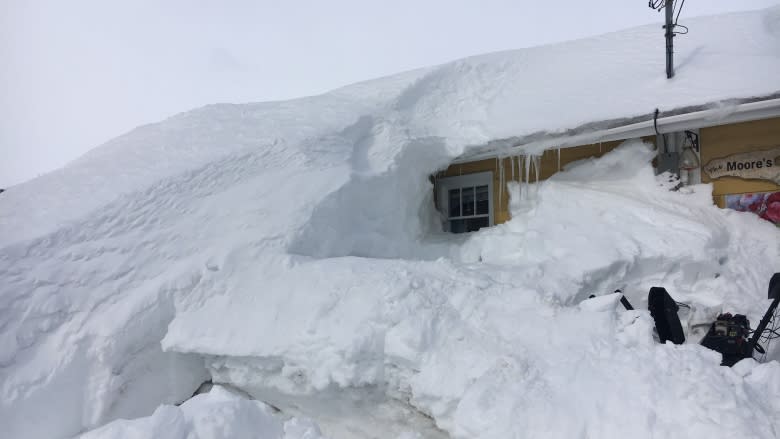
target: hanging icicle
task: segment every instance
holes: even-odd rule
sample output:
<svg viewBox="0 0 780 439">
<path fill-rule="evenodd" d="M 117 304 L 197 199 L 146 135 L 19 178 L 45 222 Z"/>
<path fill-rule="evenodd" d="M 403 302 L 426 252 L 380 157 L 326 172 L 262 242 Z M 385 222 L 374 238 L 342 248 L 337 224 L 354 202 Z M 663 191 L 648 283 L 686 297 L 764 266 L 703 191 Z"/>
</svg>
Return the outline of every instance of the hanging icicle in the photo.
<svg viewBox="0 0 780 439">
<path fill-rule="evenodd" d="M 537 155 L 538 156 L 534 156 L 535 179 L 534 197 L 538 199 L 538 194 L 539 182 L 541 171 L 541 156 Z"/>
<path fill-rule="evenodd" d="M 537 155 L 533 155 L 535 156 L 532 156 L 533 160 L 534 176 L 534 183 L 538 183 L 539 181 L 541 169 L 541 156 Z"/>
<path fill-rule="evenodd" d="M 525 162 L 524 165 L 524 178 L 525 184 L 530 184 L 530 171 L 531 163 L 530 156 L 527 155 L 523 157 Z"/>
<path fill-rule="evenodd" d="M 517 156 L 517 182 L 520 183 L 522 179 L 522 163 L 523 157 L 524 156 L 521 155 Z"/>
<path fill-rule="evenodd" d="M 504 168 L 503 163 L 503 158 L 498 157 L 497 160 L 499 171 L 499 208 L 499 212 L 503 207 L 503 191 L 505 184 Z"/>
<path fill-rule="evenodd" d="M 515 156 L 510 156 L 511 175 L 511 180 L 514 181 L 515 179 Z"/>
</svg>

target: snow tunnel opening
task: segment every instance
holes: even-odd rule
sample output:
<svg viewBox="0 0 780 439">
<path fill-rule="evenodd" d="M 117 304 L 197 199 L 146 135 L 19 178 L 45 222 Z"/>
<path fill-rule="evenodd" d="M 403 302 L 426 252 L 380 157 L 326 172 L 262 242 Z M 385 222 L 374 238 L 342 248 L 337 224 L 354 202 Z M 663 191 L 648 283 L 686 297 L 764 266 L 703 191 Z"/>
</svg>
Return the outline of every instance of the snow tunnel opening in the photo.
<svg viewBox="0 0 780 439">
<path fill-rule="evenodd" d="M 541 155 L 520 155 L 491 158 L 468 162 L 453 161 L 452 153 L 440 139 L 433 138 L 408 142 L 400 148 L 392 164 L 379 173 L 353 172 L 346 184 L 326 197 L 314 208 L 310 219 L 288 248 L 291 253 L 318 258 L 350 256 L 377 258 L 400 258 L 416 260 L 432 260 L 442 257 L 459 257 L 459 249 L 475 232 L 509 221 L 514 204 L 533 198 L 530 189 L 548 175 L 544 174 Z"/>
<path fill-rule="evenodd" d="M 442 222 L 434 200 L 434 182 L 430 177 L 433 170 L 443 168 L 451 159 L 451 154 L 441 139 L 431 138 L 407 142 L 402 146 L 391 164 L 384 169 L 375 172 L 353 171 L 348 181 L 337 190 L 325 197 L 313 210 L 310 218 L 288 248 L 291 253 L 318 258 L 351 256 L 388 259 L 399 258 L 417 260 L 431 260 L 448 255 L 452 240 L 442 234 Z"/>
</svg>

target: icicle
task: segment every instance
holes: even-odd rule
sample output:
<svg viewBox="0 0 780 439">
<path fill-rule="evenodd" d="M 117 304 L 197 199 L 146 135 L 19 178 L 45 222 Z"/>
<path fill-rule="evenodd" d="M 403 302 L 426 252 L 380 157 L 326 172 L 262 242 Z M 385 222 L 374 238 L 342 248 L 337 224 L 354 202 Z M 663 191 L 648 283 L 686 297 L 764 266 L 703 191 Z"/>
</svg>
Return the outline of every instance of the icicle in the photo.
<svg viewBox="0 0 780 439">
<path fill-rule="evenodd" d="M 533 160 L 534 178 L 534 183 L 538 183 L 539 181 L 540 172 L 541 156 L 537 155 L 533 155 L 535 156 L 532 156 Z"/>
<path fill-rule="evenodd" d="M 497 155 L 496 160 L 496 169 L 498 173 L 498 178 L 500 182 L 501 177 L 500 160 L 500 159 Z M 499 209 L 500 211 L 501 205 L 501 188 L 499 183 L 499 185 L 498 210 Z"/>
<path fill-rule="evenodd" d="M 518 155 L 517 157 L 516 155 L 517 173 L 517 179 L 515 180 L 518 184 L 518 190 L 519 200 L 523 200 L 523 189 L 522 184 L 520 184 L 522 181 L 522 163 L 523 157 L 522 155 Z"/>
<path fill-rule="evenodd" d="M 517 157 L 517 182 L 520 183 L 522 179 L 522 172 L 521 168 L 522 164 L 522 160 L 523 156 L 521 155 Z"/>
<path fill-rule="evenodd" d="M 511 180 L 514 181 L 515 179 L 515 156 L 510 156 L 511 175 Z"/>
<path fill-rule="evenodd" d="M 558 164 L 557 165 L 557 171 L 560 171 L 561 169 L 561 148 L 558 148 L 557 151 Z"/>
<path fill-rule="evenodd" d="M 522 172 L 521 170 L 522 156 L 518 155 L 516 158 L 518 167 L 517 170 L 517 179 L 519 191 L 519 199 L 522 199 L 522 185 L 520 184 L 522 180 Z"/>
<path fill-rule="evenodd" d="M 497 158 L 498 162 L 499 172 L 499 212 L 503 206 L 503 191 L 505 183 L 505 178 L 504 173 L 505 175 L 503 164 L 503 158 Z"/>
<path fill-rule="evenodd" d="M 536 199 L 538 199 L 538 194 L 539 182 L 541 171 L 541 155 L 537 155 L 533 156 L 535 176 L 534 197 Z"/>
<path fill-rule="evenodd" d="M 529 178 L 530 172 L 529 174 L 529 169 L 530 164 L 528 155 L 523 155 L 523 181 L 524 199 L 528 199 L 528 186 L 530 181 Z"/>
<path fill-rule="evenodd" d="M 524 158 L 525 160 L 525 164 L 524 162 L 525 168 L 524 179 L 526 184 L 530 184 L 530 173 L 531 161 L 530 156 L 526 155 Z"/>
</svg>

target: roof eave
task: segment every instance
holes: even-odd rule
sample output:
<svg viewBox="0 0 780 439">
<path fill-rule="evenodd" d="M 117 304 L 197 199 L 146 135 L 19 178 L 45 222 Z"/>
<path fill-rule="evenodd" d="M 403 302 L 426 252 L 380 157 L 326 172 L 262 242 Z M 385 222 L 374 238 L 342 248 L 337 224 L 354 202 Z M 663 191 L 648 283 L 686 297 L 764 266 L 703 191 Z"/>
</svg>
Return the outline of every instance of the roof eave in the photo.
<svg viewBox="0 0 780 439">
<path fill-rule="evenodd" d="M 539 154 L 547 149 L 572 147 L 601 142 L 637 138 L 659 134 L 669 133 L 715 126 L 780 117 L 780 98 L 774 98 L 765 100 L 743 103 L 723 108 L 714 108 L 667 116 L 658 118 L 656 122 L 652 119 L 605 129 L 597 130 L 571 135 L 553 135 L 526 142 L 521 142 L 508 146 L 503 146 L 488 150 L 483 150 L 475 154 L 461 155 L 453 163 L 460 163 L 505 156 L 529 154 Z"/>
</svg>

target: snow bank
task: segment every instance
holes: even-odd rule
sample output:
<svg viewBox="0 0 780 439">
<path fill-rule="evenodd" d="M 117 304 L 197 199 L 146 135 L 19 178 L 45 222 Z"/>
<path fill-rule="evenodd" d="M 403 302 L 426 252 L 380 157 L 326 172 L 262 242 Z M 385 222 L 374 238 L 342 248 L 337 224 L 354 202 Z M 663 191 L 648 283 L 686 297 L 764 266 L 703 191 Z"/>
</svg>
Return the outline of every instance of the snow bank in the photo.
<svg viewBox="0 0 780 439">
<path fill-rule="evenodd" d="M 131 421 L 116 421 L 80 436 L 80 439 L 212 439 L 223 438 L 302 439 L 318 439 L 323 438 L 317 426 L 308 420 L 294 418 L 283 422 L 275 415 L 270 407 L 257 401 L 248 400 L 219 386 L 215 386 L 209 393 L 196 396 L 179 407 L 169 406 L 160 406 L 151 416 Z"/>
<path fill-rule="evenodd" d="M 650 436 L 663 432 L 751 432 L 753 437 L 771 437 L 778 414 L 776 386 L 760 387 L 779 379 L 776 363 L 720 369 L 716 355 L 697 346 L 654 345 L 646 312 L 617 312 L 614 298 L 582 303 L 585 297 L 622 287 L 639 308 L 649 285 L 662 285 L 698 309 L 690 318 L 705 320 L 721 309 L 746 312 L 754 323 L 762 310 L 768 274 L 780 264 L 777 230 L 751 216 L 715 209 L 705 186 L 686 193 L 669 193 L 652 175 L 643 145 L 627 145 L 597 162 L 584 163 L 536 187 L 514 186 L 511 223 L 464 237 L 440 236 L 428 176 L 474 145 L 502 137 L 561 131 L 581 123 L 651 112 L 660 101 L 679 106 L 775 93 L 778 88 L 778 7 L 763 11 L 691 20 L 692 33 L 678 43 L 678 78 L 662 80 L 659 29 L 651 26 L 560 45 L 483 56 L 353 86 L 321 96 L 287 102 L 210 106 L 141 128 L 99 148 L 61 170 L 4 192 L 0 199 L 0 415 L 8 437 L 45 438 L 73 436 L 119 418 L 148 416 L 161 404 L 182 403 L 205 379 L 231 384 L 291 415 L 309 416 L 340 437 L 372 437 L 422 432 L 427 436 L 484 437 Z M 165 424 L 188 431 L 186 409 L 169 408 L 125 426 L 129 431 Z M 604 49 L 608 56 L 581 62 L 583 54 Z M 244 414 L 246 402 L 219 404 Z M 608 69 L 610 59 L 622 59 L 620 68 Z"/>
<path fill-rule="evenodd" d="M 679 192 L 666 190 L 665 176 L 656 177 L 649 164 L 655 155 L 650 145 L 643 147 L 640 142 L 629 142 L 601 159 L 590 159 L 575 163 L 538 186 L 510 183 L 512 221 L 485 231 L 464 244 L 461 256 L 467 260 L 531 268 L 541 272 L 536 288 L 547 295 L 565 301 L 580 301 L 593 293 L 621 288 L 642 307 L 646 307 L 646 297 L 635 292 L 646 293 L 651 285 L 664 285 L 680 300 L 697 300 L 699 291 L 702 301 L 724 302 L 737 293 L 748 296 L 757 305 L 750 310 L 761 316 L 768 280 L 777 268 L 777 233 L 769 224 L 756 218 L 718 209 L 712 204 L 711 185 L 688 186 Z M 567 278 L 573 279 L 568 289 L 562 281 Z M 743 306 L 748 304 L 730 302 L 726 305 Z M 747 261 L 752 257 L 759 257 L 753 265 Z"/>
<path fill-rule="evenodd" d="M 780 265 L 778 233 L 774 227 L 751 216 L 720 210 L 712 204 L 709 186 L 694 187 L 690 191 L 672 192 L 654 176 L 649 162 L 653 155 L 640 141 L 623 145 L 603 158 L 579 163 L 548 181 L 526 188 L 525 199 L 514 201 L 511 222 L 476 233 L 460 246 L 452 246 L 448 260 L 416 261 L 346 257 L 287 259 L 271 272 L 241 274 L 245 283 L 232 294 L 211 298 L 203 307 L 176 314 L 162 345 L 168 350 L 209 354 L 208 368 L 215 381 L 231 383 L 284 410 L 314 415 L 324 427 L 346 422 L 354 426 L 389 399 L 398 400 L 433 418 L 437 425 L 457 437 L 625 437 L 649 437 L 681 431 L 693 438 L 719 432 L 753 431 L 755 437 L 774 437 L 776 409 L 753 400 L 761 385 L 719 365 L 719 355 L 696 345 L 668 346 L 653 343 L 648 312 L 617 312 L 616 298 L 595 304 L 583 299 L 622 287 L 637 307 L 645 308 L 648 287 L 662 284 L 678 299 L 689 302 L 705 322 L 722 310 L 744 311 L 756 323 L 766 307 L 766 284 L 774 268 Z M 773 365 L 756 366 L 760 377 L 779 379 Z M 217 324 L 201 324 L 214 314 L 232 317 Z M 372 430 L 354 428 L 365 436 Z M 755 415 L 765 422 L 754 426 Z"/>
</svg>

